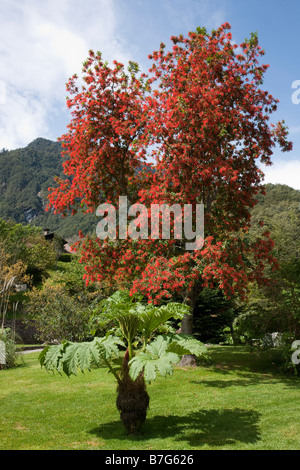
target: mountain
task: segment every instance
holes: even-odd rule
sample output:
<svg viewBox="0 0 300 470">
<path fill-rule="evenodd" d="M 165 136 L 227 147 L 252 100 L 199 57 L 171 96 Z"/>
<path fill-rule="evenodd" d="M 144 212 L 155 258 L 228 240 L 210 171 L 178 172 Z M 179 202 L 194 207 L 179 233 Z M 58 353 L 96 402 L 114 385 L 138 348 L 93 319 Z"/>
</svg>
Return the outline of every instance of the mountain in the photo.
<svg viewBox="0 0 300 470">
<path fill-rule="evenodd" d="M 47 204 L 47 188 L 55 184 L 54 176 L 63 177 L 63 160 L 61 153 L 62 148 L 60 143 L 42 138 L 37 138 L 26 147 L 10 151 L 3 149 L 0 153 L 0 219 L 11 220 L 16 223 L 30 224 L 54 231 L 65 238 L 77 235 L 79 230 L 85 233 L 94 231 L 97 223 L 96 216 L 84 214 L 79 212 L 74 216 L 63 217 L 52 212 L 44 212 Z"/>
<path fill-rule="evenodd" d="M 270 232 L 272 238 L 275 243 L 275 254 L 278 260 L 285 261 L 300 257 L 300 191 L 292 188 L 286 185 L 274 184 L 266 184 L 266 196 L 259 195 L 257 204 L 252 211 L 252 224 L 251 232 L 254 234 L 258 233 L 255 227 L 255 223 L 261 220 L 265 223 L 260 231 L 262 232 L 266 230 Z"/>
<path fill-rule="evenodd" d="M 43 193 L 52 182 L 55 175 L 62 174 L 62 169 L 61 146 L 58 142 L 54 142 L 41 138 L 35 140 L 25 148 L 10 151 L 4 150 L 0 153 L 0 163 L 1 167 L 0 182 L 0 209 L 1 217 L 5 219 L 11 219 L 16 222 L 25 223 L 30 223 L 36 217 L 44 212 L 44 202 Z"/>
</svg>

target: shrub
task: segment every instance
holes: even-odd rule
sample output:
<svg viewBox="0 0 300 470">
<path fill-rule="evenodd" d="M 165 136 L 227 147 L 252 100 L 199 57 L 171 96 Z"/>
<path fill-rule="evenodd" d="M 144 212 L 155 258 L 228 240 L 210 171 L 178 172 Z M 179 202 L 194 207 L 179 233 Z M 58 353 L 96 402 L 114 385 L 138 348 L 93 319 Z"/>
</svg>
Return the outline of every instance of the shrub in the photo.
<svg viewBox="0 0 300 470">
<path fill-rule="evenodd" d="M 271 347 L 266 344 L 266 345 L 261 348 L 266 363 L 270 368 L 274 369 L 278 372 L 283 373 L 287 375 L 299 375 L 300 371 L 300 365 L 293 363 L 292 356 L 295 351 L 292 346 L 293 344 L 293 340 L 289 333 L 284 333 L 280 335 L 280 340 L 275 347 Z"/>
<path fill-rule="evenodd" d="M 41 290 L 34 288 L 28 295 L 28 301 L 26 305 L 27 323 L 34 326 L 37 332 L 37 340 L 44 342 L 50 342 L 56 341 L 60 342 L 64 340 L 73 341 L 81 341 L 85 339 L 89 336 L 89 317 L 90 313 L 85 301 L 81 302 L 78 298 L 72 296 L 67 292 L 63 286 L 51 285 L 46 285 Z"/>
<path fill-rule="evenodd" d="M 3 341 L 5 349 L 5 355 L 4 359 L 5 359 L 4 363 L 0 364 L 0 369 L 3 368 L 11 368 L 16 367 L 17 363 L 17 360 L 19 356 L 17 353 L 16 336 L 14 332 L 14 331 L 9 328 L 4 328 L 0 330 L 0 341 Z"/>
<path fill-rule="evenodd" d="M 228 327 L 231 336 L 231 331 L 230 329 L 234 319 L 234 317 L 237 313 L 232 302 L 225 297 L 221 290 L 217 289 L 204 288 L 198 297 L 194 311 L 194 323 L 193 334 L 201 341 L 216 344 L 226 341 L 228 336 L 225 328 Z"/>
</svg>

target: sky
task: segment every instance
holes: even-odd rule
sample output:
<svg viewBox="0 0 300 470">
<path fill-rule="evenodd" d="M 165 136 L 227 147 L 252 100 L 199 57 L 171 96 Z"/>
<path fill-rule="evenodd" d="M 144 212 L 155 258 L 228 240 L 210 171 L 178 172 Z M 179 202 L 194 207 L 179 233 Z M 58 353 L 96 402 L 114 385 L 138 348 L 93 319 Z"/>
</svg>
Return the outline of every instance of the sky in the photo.
<svg viewBox="0 0 300 470">
<path fill-rule="evenodd" d="M 272 159 L 274 164 L 270 167 L 261 166 L 267 183 L 281 183 L 300 190 L 300 37 L 299 33 L 300 7 L 299 0 L 176 0 L 0 0 L 0 148 L 14 149 L 27 146 L 34 138 L 43 137 L 54 141 L 64 133 L 70 117 L 66 104 L 66 81 L 75 73 L 80 74 L 89 50 L 101 51 L 104 59 L 111 63 L 116 59 L 127 65 L 129 59 L 138 62 L 145 73 L 151 65 L 148 56 L 163 42 L 168 45 L 171 35 L 186 34 L 202 25 L 209 31 L 229 21 L 234 42 L 239 44 L 253 32 L 257 32 L 261 46 L 266 52 L 263 62 L 270 65 L 265 77 L 263 88 L 280 101 L 277 112 L 272 115 L 272 123 L 284 119 L 290 131 L 290 139 L 293 143 L 293 150 L 285 154 L 276 148 Z"/>
</svg>

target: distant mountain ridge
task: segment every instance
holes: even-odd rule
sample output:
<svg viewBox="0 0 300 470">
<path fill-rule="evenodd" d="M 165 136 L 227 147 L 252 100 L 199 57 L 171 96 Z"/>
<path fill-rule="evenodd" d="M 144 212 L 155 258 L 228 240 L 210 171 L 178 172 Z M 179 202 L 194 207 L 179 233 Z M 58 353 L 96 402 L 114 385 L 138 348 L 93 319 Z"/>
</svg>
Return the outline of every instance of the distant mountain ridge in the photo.
<svg viewBox="0 0 300 470">
<path fill-rule="evenodd" d="M 35 225 L 55 231 L 63 237 L 71 237 L 78 234 L 78 230 L 88 233 L 96 226 L 96 216 L 79 213 L 74 216 L 62 217 L 46 211 L 48 187 L 53 186 L 55 176 L 63 177 L 63 159 L 61 155 L 62 147 L 60 143 L 43 138 L 37 138 L 26 147 L 10 151 L 3 149 L 0 153 L 0 218 L 18 223 Z"/>
</svg>

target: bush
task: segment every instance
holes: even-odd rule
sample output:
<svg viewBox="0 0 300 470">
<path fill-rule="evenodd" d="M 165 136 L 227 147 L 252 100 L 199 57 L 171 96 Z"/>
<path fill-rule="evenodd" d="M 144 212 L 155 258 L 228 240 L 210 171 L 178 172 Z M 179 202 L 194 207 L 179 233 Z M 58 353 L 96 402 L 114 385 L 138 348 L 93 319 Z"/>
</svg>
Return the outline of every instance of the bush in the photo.
<svg viewBox="0 0 300 470">
<path fill-rule="evenodd" d="M 289 333 L 285 333 L 287 334 L 282 334 L 281 339 L 277 347 L 269 348 L 269 359 L 270 363 L 278 372 L 283 373 L 287 375 L 299 375 L 300 371 L 300 364 L 295 364 L 292 360 L 292 356 L 294 351 L 292 348 L 293 341 L 291 338 Z"/>
<path fill-rule="evenodd" d="M 194 322 L 193 333 L 200 341 L 215 344 L 226 341 L 228 337 L 226 327 L 231 331 L 230 328 L 237 313 L 232 302 L 224 297 L 224 295 L 221 290 L 217 289 L 204 288 L 198 297 L 194 312 Z"/>
<path fill-rule="evenodd" d="M 0 364 L 0 368 L 11 368 L 16 367 L 17 363 L 18 356 L 17 353 L 16 336 L 14 332 L 9 328 L 5 328 L 0 330 L 0 341 L 4 341 L 5 353 L 5 364 Z"/>
<path fill-rule="evenodd" d="M 262 367 L 266 370 L 274 372 L 275 371 L 281 374 L 290 375 L 300 375 L 300 364 L 295 363 L 293 356 L 294 352 L 298 360 L 298 351 L 297 347 L 293 348 L 293 339 L 289 333 L 278 333 L 280 334 L 267 335 L 261 340 L 253 344 L 252 352 L 255 352 Z"/>
<path fill-rule="evenodd" d="M 89 319 L 90 313 L 87 304 L 70 295 L 63 286 L 51 285 L 45 285 L 42 290 L 34 289 L 28 294 L 28 301 L 26 305 L 27 324 L 34 326 L 37 332 L 37 339 L 42 342 L 51 342 L 56 341 L 60 342 L 64 340 L 75 341 L 81 341 L 89 337 Z"/>
<path fill-rule="evenodd" d="M 64 262 L 71 262 L 72 260 L 72 255 L 69 253 L 62 253 L 59 257 L 59 261 Z"/>
</svg>

